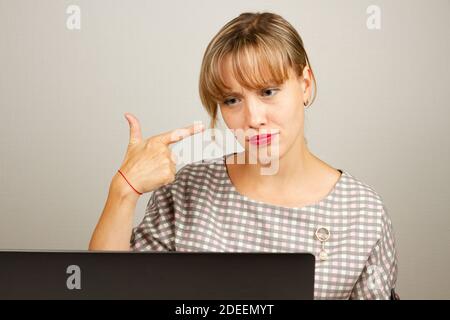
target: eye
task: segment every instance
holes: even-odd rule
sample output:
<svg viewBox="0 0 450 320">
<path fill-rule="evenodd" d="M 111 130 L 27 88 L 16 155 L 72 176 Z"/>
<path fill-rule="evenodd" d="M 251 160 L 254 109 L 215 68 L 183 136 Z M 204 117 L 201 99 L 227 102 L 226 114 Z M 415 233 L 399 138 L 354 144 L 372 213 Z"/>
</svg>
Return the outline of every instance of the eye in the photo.
<svg viewBox="0 0 450 320">
<path fill-rule="evenodd" d="M 225 99 L 224 104 L 228 106 L 235 104 L 238 99 L 233 97 L 234 98 L 231 98 Z"/>
<path fill-rule="evenodd" d="M 262 95 L 265 96 L 270 96 L 268 97 L 276 95 L 276 93 L 281 89 L 275 88 L 267 88 L 262 90 Z M 265 95 L 266 94 L 268 95 Z"/>
</svg>

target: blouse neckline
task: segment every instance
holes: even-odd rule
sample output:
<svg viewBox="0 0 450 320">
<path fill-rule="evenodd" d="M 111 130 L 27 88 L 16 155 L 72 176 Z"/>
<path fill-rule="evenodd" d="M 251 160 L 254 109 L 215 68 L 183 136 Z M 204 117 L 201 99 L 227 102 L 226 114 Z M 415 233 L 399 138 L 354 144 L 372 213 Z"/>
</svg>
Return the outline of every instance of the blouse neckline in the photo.
<svg viewBox="0 0 450 320">
<path fill-rule="evenodd" d="M 222 157 L 221 165 L 223 172 L 223 176 L 226 184 L 231 192 L 235 198 L 241 199 L 247 202 L 257 206 L 261 206 L 265 208 L 270 209 L 289 211 L 304 211 L 312 208 L 316 208 L 321 206 L 328 202 L 336 196 L 337 191 L 340 187 L 343 182 L 343 178 L 347 173 L 342 169 L 337 169 L 341 174 L 339 178 L 333 187 L 325 197 L 318 201 L 312 204 L 306 205 L 299 207 L 290 207 L 284 206 L 268 203 L 258 200 L 251 198 L 239 192 L 234 185 L 229 175 L 228 170 L 226 166 L 226 158 L 231 154 L 227 154 Z"/>
</svg>

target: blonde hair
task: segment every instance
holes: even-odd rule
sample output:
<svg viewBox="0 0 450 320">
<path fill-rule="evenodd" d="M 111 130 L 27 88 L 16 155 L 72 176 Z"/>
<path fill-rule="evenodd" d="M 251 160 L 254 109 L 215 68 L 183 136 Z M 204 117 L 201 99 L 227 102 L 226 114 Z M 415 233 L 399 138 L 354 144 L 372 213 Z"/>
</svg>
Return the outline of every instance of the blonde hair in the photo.
<svg viewBox="0 0 450 320">
<path fill-rule="evenodd" d="M 292 25 L 279 15 L 270 12 L 241 14 L 226 24 L 214 37 L 209 44 L 204 54 L 200 72 L 199 87 L 199 92 L 202 104 L 211 118 L 210 127 L 216 127 L 218 104 L 226 95 L 230 88 L 225 85 L 221 70 L 222 62 L 230 54 L 233 74 L 241 86 L 248 89 L 263 89 L 269 84 L 281 84 L 289 78 L 288 68 L 293 68 L 297 75 L 302 75 L 304 67 L 308 65 L 311 70 L 315 89 L 313 99 L 309 101 L 308 107 L 314 102 L 317 92 L 316 80 L 308 59 L 301 37 Z M 263 74 L 264 70 L 268 70 L 269 74 Z"/>
</svg>

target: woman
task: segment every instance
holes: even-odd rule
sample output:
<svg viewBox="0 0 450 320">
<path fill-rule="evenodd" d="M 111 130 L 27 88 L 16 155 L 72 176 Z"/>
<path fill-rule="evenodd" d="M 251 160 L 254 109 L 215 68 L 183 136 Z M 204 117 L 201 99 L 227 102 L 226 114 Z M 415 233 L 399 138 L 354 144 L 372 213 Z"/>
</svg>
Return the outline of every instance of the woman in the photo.
<svg viewBox="0 0 450 320">
<path fill-rule="evenodd" d="M 303 134 L 304 110 L 313 102 L 312 85 L 315 80 L 302 40 L 294 28 L 280 16 L 272 13 L 244 13 L 225 25 L 209 44 L 203 58 L 200 79 L 200 98 L 211 118 L 211 128 L 215 126 L 219 107 L 226 124 L 230 130 L 242 133 L 235 135 L 245 151 L 210 160 L 194 162 L 175 172 L 175 160 L 168 146 L 172 143 L 202 130 L 192 126 L 181 130 L 172 131 L 143 140 L 138 120 L 130 114 L 125 114 L 130 126 L 130 143 L 123 163 L 111 183 L 107 202 L 90 244 L 91 250 L 229 251 L 310 252 L 316 255 L 315 299 L 389 299 L 397 279 L 397 261 L 393 231 L 390 219 L 381 198 L 373 189 L 344 170 L 333 168 L 310 152 Z M 143 221 L 134 229 L 132 224 L 136 203 L 140 195 L 147 192 L 152 192 Z M 268 161 L 277 165 L 271 174 L 261 174 L 268 167 Z"/>
</svg>

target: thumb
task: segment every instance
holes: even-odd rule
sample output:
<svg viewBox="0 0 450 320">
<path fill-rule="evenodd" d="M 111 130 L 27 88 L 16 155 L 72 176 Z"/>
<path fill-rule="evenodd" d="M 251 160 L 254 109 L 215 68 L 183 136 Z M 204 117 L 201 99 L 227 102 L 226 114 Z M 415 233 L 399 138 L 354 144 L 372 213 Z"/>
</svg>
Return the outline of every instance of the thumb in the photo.
<svg viewBox="0 0 450 320">
<path fill-rule="evenodd" d="M 139 121 L 136 117 L 129 113 L 125 113 L 124 115 L 127 120 L 129 124 L 130 130 L 130 137 L 129 142 L 130 144 L 134 144 L 138 143 L 142 141 L 142 136 L 141 129 Z"/>
</svg>

